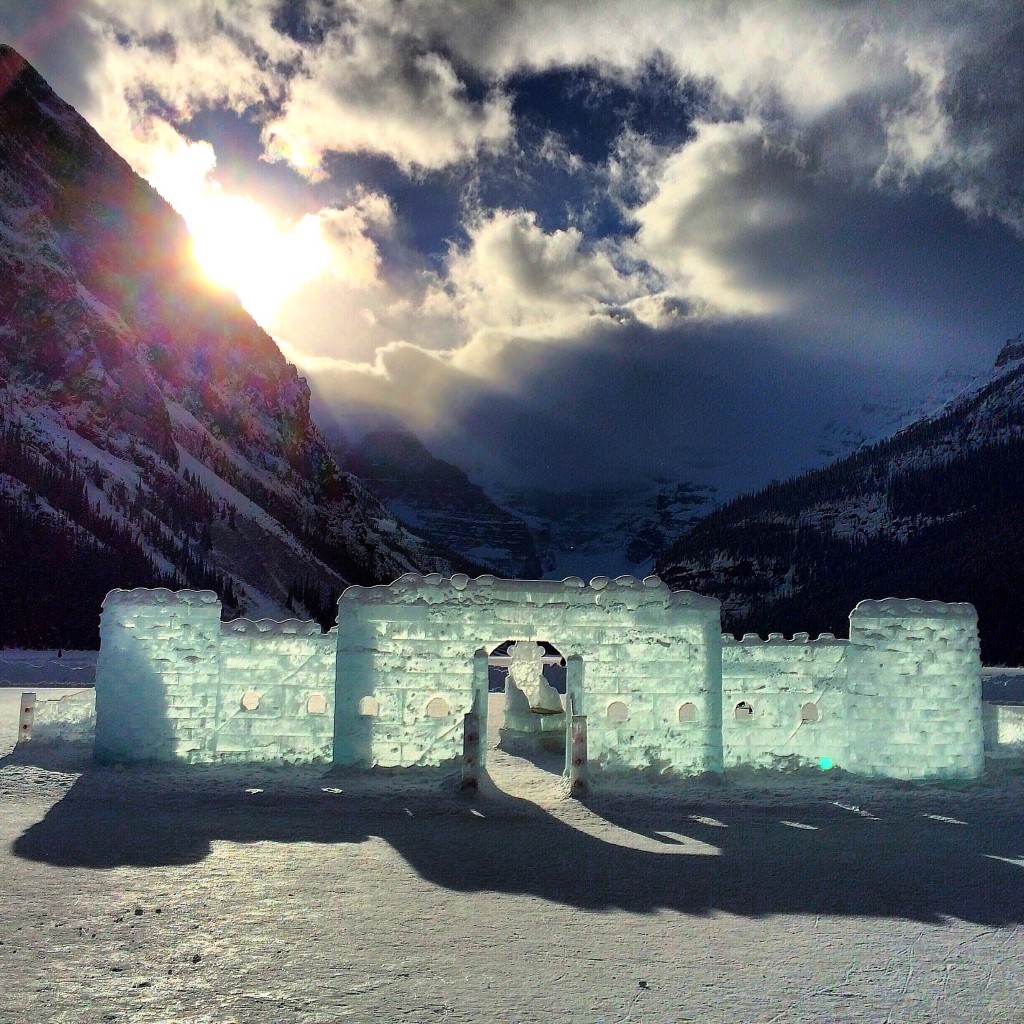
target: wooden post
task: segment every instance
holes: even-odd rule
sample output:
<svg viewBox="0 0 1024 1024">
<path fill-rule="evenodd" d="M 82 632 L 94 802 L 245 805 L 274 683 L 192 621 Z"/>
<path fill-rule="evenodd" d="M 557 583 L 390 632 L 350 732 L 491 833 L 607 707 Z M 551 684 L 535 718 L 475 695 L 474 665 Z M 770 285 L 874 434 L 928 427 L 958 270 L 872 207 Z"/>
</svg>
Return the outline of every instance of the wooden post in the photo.
<svg viewBox="0 0 1024 1024">
<path fill-rule="evenodd" d="M 18 744 L 31 740 L 35 715 L 36 699 L 36 693 L 32 692 L 22 693 L 19 720 Z"/>
<path fill-rule="evenodd" d="M 463 790 L 472 791 L 478 790 L 479 784 L 480 756 L 481 740 L 480 717 L 475 711 L 476 703 L 474 701 L 474 710 L 466 714 L 464 718 L 464 746 L 462 762 L 462 780 L 461 785 Z"/>
<path fill-rule="evenodd" d="M 464 727 L 461 789 L 472 793 L 478 791 L 480 782 L 480 773 L 484 766 L 487 701 L 488 653 L 485 649 L 475 651 L 473 670 L 473 702 L 471 711 L 464 716 Z"/>
<path fill-rule="evenodd" d="M 587 721 L 586 716 L 573 714 L 571 718 L 570 731 L 569 795 L 578 798 L 585 796 L 587 792 Z"/>
</svg>

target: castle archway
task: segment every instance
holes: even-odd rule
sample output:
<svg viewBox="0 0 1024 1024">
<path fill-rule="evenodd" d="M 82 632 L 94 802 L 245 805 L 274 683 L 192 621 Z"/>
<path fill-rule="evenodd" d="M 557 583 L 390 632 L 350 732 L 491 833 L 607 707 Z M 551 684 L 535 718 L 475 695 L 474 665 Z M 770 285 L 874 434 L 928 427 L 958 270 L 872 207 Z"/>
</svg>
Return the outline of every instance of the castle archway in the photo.
<svg viewBox="0 0 1024 1024">
<path fill-rule="evenodd" d="M 567 728 L 569 717 L 566 713 L 566 660 L 561 651 L 550 641 L 507 639 L 489 648 L 488 683 L 490 706 L 488 740 L 492 755 L 488 763 L 498 774 L 507 776 L 508 788 L 516 788 L 512 775 L 535 775 L 538 771 L 549 776 L 561 776 L 564 771 Z"/>
</svg>

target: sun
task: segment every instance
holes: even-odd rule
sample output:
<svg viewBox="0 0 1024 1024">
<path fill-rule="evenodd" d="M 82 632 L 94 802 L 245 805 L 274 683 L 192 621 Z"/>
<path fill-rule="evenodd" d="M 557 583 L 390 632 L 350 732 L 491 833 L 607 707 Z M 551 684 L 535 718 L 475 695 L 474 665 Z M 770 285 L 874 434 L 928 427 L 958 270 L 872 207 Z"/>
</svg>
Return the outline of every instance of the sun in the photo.
<svg viewBox="0 0 1024 1024">
<path fill-rule="evenodd" d="M 248 312 L 266 329 L 271 329 L 282 302 L 304 283 L 327 271 L 329 259 L 317 219 L 307 216 L 296 222 L 281 224 L 252 198 L 213 193 L 204 197 L 196 216 L 184 215 L 193 237 L 196 260 L 210 278 L 235 292 Z"/>
<path fill-rule="evenodd" d="M 210 148 L 198 145 L 166 154 L 156 162 L 150 181 L 184 218 L 193 240 L 195 258 L 205 273 L 215 282 L 235 292 L 244 307 L 263 329 L 272 330 L 282 302 L 303 284 L 327 272 L 331 259 L 318 217 L 308 214 L 294 221 L 276 217 L 252 197 L 228 193 L 210 177 L 215 161 Z"/>
</svg>

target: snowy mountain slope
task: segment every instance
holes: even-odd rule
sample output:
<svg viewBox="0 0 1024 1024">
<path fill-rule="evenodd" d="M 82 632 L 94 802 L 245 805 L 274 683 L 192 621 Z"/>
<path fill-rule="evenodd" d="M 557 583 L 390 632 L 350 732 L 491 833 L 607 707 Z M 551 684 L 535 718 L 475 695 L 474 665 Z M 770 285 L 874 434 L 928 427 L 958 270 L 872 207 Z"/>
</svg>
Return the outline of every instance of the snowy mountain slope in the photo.
<svg viewBox="0 0 1024 1024">
<path fill-rule="evenodd" d="M 907 385 L 900 393 L 894 393 L 890 381 L 879 379 L 870 397 L 855 407 L 840 410 L 823 425 L 816 451 L 823 461 L 832 461 L 865 446 L 889 437 L 922 419 L 936 415 L 952 403 L 979 390 L 1002 374 L 1006 359 L 1006 347 L 993 365 L 968 371 L 948 368 L 937 374 L 921 374 L 915 385 Z M 1020 340 L 1014 338 L 1007 347 Z"/>
<path fill-rule="evenodd" d="M 983 651 L 989 661 L 1017 664 L 1024 653 L 1016 612 L 1024 595 L 1024 577 L 1018 569 L 1024 557 L 1024 533 L 1018 513 L 1024 494 L 1024 337 L 1006 343 L 992 372 L 980 386 L 894 435 L 825 467 L 727 503 L 697 524 L 659 557 L 657 569 L 672 586 L 686 587 L 721 598 L 727 628 L 734 630 L 825 630 L 844 633 L 847 613 L 860 598 L 892 595 L 970 601 L 980 609 Z"/>
<path fill-rule="evenodd" d="M 737 496 L 737 476 L 730 466 L 724 475 L 705 469 L 699 478 L 683 481 L 655 478 L 581 491 L 507 490 L 497 486 L 487 488 L 499 503 L 532 525 L 546 577 L 642 574 L 651 571 L 661 552 L 679 535 L 726 500 Z M 824 422 L 816 447 L 816 459 L 805 469 L 812 470 L 889 436 L 926 416 L 935 415 L 958 398 L 978 390 L 1003 373 L 1006 363 L 976 372 L 945 371 L 937 375 L 922 375 L 914 391 L 894 395 L 890 382 L 879 380 L 875 395 L 855 408 L 843 410 Z M 852 517 L 859 522 L 860 511 Z"/>
<path fill-rule="evenodd" d="M 284 615 L 303 592 L 301 612 L 329 616 L 331 596 L 348 582 L 382 582 L 413 569 L 450 572 L 465 565 L 406 530 L 356 478 L 340 469 L 310 417 L 308 388 L 268 336 L 246 314 L 234 296 L 209 284 L 192 258 L 190 238 L 181 219 L 12 49 L 0 46 L 0 435 L 2 571 L 0 645 L 39 639 L 31 616 L 57 614 L 79 642 L 95 630 L 99 596 L 110 585 L 157 584 L 214 586 L 235 613 Z M 40 575 L 49 543 L 89 569 L 94 585 L 80 581 L 82 612 L 39 597 L 36 613 L 24 606 L 26 591 L 55 586 Z"/>
<path fill-rule="evenodd" d="M 712 496 L 709 489 L 659 478 L 577 491 L 554 491 L 541 488 L 509 488 L 492 480 L 486 489 L 473 482 L 463 470 L 434 456 L 410 431 L 393 425 L 375 428 L 355 440 L 336 438 L 334 449 L 341 464 L 357 475 L 393 514 L 425 536 L 434 538 L 499 575 L 524 578 L 640 574 L 648 572 L 658 551 L 696 517 L 706 512 Z"/>
<path fill-rule="evenodd" d="M 415 436 L 406 430 L 393 427 L 370 432 L 338 454 L 340 463 L 360 478 L 391 512 L 424 536 L 431 538 L 501 576 L 515 578 L 536 578 L 541 570 L 534 539 L 526 523 L 494 502 L 457 467 L 433 456 Z"/>
<path fill-rule="evenodd" d="M 645 575 L 652 567 L 655 556 L 673 536 L 708 509 L 712 492 L 711 488 L 656 478 L 627 484 L 574 491 L 555 491 L 537 488 L 500 491 L 495 494 L 499 503 L 525 520 L 532 529 L 545 577 L 559 579 L 574 575 L 588 580 L 594 576 Z"/>
</svg>

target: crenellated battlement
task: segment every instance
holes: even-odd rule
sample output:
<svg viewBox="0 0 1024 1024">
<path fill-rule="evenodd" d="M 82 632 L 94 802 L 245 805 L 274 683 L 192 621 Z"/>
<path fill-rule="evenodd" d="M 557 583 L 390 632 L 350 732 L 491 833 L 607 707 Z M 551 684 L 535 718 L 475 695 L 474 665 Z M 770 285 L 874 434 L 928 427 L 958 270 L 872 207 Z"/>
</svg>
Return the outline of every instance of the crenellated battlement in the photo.
<svg viewBox="0 0 1024 1024">
<path fill-rule="evenodd" d="M 641 579 L 626 575 L 617 578 L 595 577 L 588 583 L 578 577 L 569 577 L 561 581 L 541 580 L 504 580 L 488 574 L 473 578 L 460 573 L 446 579 L 438 573 L 424 575 L 409 572 L 391 584 L 370 587 L 354 586 L 345 589 L 339 603 L 399 605 L 421 603 L 433 605 L 456 601 L 469 605 L 501 603 L 607 607 L 624 603 L 634 607 L 649 606 L 702 609 L 716 611 L 721 607 L 717 600 L 686 591 L 673 592 L 659 577 L 651 576 Z"/>
</svg>

